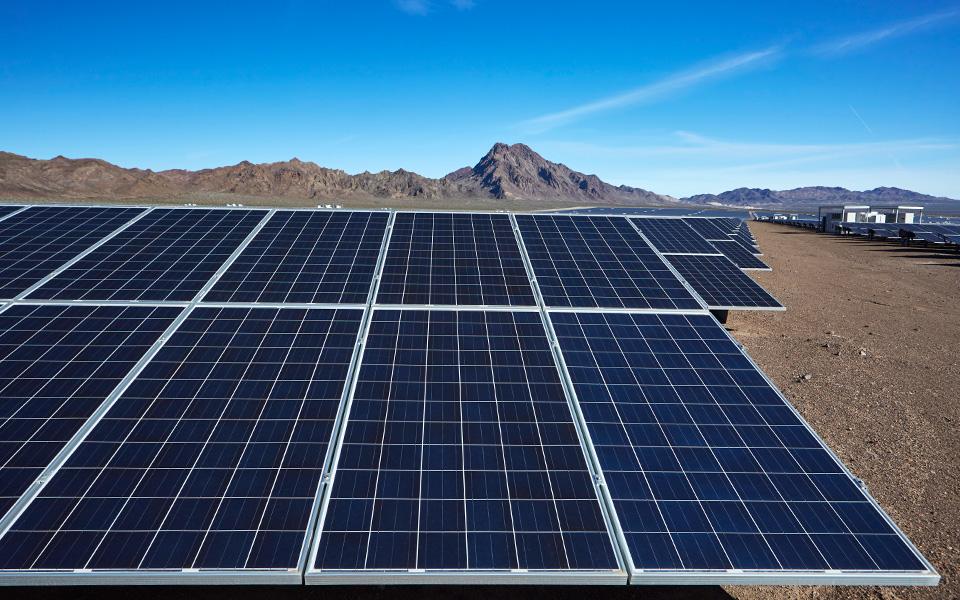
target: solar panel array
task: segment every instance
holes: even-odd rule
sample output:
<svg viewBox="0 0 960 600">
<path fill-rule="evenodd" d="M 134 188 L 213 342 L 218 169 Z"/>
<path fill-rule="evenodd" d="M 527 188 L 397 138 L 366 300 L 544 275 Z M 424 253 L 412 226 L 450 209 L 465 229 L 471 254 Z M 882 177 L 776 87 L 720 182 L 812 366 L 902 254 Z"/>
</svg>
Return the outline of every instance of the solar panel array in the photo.
<svg viewBox="0 0 960 600">
<path fill-rule="evenodd" d="M 692 286 L 706 303 L 709 308 L 716 309 L 756 308 L 781 309 L 782 305 L 772 296 L 729 260 L 724 256 L 682 255 L 672 255 L 667 257 L 670 262 L 687 282 Z"/>
<path fill-rule="evenodd" d="M 762 310 L 781 310 L 783 306 L 740 270 L 769 270 L 766 264 L 761 261 L 734 236 L 726 231 L 736 231 L 742 222 L 736 219 L 718 218 L 689 218 L 685 219 L 639 218 L 635 217 L 630 220 L 647 238 L 668 263 L 677 270 L 684 280 L 700 297 L 709 309 L 720 310 L 739 309 Z"/>
<path fill-rule="evenodd" d="M 648 219 L 636 218 L 631 220 L 644 234 L 653 246 L 663 254 L 717 254 L 717 248 L 681 219 Z"/>
<path fill-rule="evenodd" d="M 361 212 L 283 211 L 275 214 L 203 299 L 209 302 L 329 303 L 334 304 L 365 303 L 370 289 L 388 218 L 386 213 Z"/>
<path fill-rule="evenodd" d="M 720 298 L 759 303 L 765 293 L 722 254 L 668 253 L 664 249 L 702 249 L 688 220 L 650 224 L 646 238 L 626 217 L 348 211 L 32 207 L 18 212 L 0 207 L 0 271 L 8 295 L 0 316 L 0 583 L 500 583 L 936 583 L 938 575 L 707 311 Z M 736 221 L 711 224 L 729 238 L 739 236 Z"/>
<path fill-rule="evenodd" d="M 509 216 L 501 214 L 400 213 L 394 223 L 377 301 L 384 304 L 482 305 L 534 305 L 533 295 Z"/>
<path fill-rule="evenodd" d="M 699 304 L 663 260 L 630 225 L 628 219 L 613 217 L 579 217 L 540 215 L 517 215 L 516 219 L 542 296 L 548 307 L 601 307 L 667 309 L 698 309 Z"/>
<path fill-rule="evenodd" d="M 294 569 L 298 566 L 360 322 L 361 311 L 246 308 L 196 308 L 51 479 L 3 539 L 0 568 L 25 569 Z"/>
<path fill-rule="evenodd" d="M 0 476 L 0 515 L 5 513 L 79 430 L 134 365 L 172 323 L 180 310 L 160 307 L 33 305 L 19 303 L 0 313 Z"/>
<path fill-rule="evenodd" d="M 718 250 L 739 268 L 745 270 L 770 270 L 769 266 L 742 245 L 732 241 L 716 241 L 712 242 L 713 246 Z"/>
<path fill-rule="evenodd" d="M 921 561 L 891 523 L 716 322 L 706 315 L 595 314 L 555 313 L 552 320 L 635 568 L 648 572 L 722 571 L 730 569 L 799 571 L 829 569 L 869 572 L 890 569 L 923 569 Z"/>
<path fill-rule="evenodd" d="M 554 571 L 617 570 L 618 565 L 539 312 L 408 311 L 377 310 L 369 332 L 314 565 L 317 571 L 500 570 Z"/>
<path fill-rule="evenodd" d="M 28 295 L 32 299 L 79 300 L 131 300 L 190 301 L 222 264 L 263 218 L 266 211 L 189 209 L 155 209 L 98 248 Z"/>
<path fill-rule="evenodd" d="M 0 221 L 0 297 L 7 299 L 15 298 L 48 275 L 119 228 L 144 211 L 136 208 L 77 208 L 52 206 L 48 207 L 36 206 L 27 209 Z"/>
</svg>

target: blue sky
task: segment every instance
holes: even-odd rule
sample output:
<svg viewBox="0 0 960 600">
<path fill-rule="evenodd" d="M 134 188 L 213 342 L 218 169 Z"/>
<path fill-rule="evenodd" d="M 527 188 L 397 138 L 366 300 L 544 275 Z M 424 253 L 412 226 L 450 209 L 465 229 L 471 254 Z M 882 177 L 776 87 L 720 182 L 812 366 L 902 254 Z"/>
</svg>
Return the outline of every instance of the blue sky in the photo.
<svg viewBox="0 0 960 600">
<path fill-rule="evenodd" d="M 501 0 L 395 0 L 342 2 L 276 1 L 270 4 L 239 2 L 57 2 L 6 0 L 0 4 L 0 149 L 36 157 L 99 157 L 124 166 L 194 169 L 246 161 L 262 162 L 299 158 L 350 171 L 405 168 L 435 177 L 474 162 L 496 141 L 527 143 L 546 157 L 611 181 L 679 196 L 742 187 L 788 188 L 805 185 L 837 185 L 857 189 L 888 185 L 960 198 L 960 2 L 762 2 L 758 3 L 524 2 Z"/>
</svg>

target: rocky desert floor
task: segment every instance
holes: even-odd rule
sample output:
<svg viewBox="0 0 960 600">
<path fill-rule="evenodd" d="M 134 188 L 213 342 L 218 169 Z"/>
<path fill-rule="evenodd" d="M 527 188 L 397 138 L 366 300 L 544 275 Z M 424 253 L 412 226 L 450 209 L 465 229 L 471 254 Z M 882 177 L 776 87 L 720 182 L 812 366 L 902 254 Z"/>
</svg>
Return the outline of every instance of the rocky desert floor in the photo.
<svg viewBox="0 0 960 600">
<path fill-rule="evenodd" d="M 927 599 L 960 597 L 960 433 L 960 256 L 921 248 L 817 234 L 763 222 L 751 226 L 773 271 L 753 273 L 756 279 L 788 307 L 786 313 L 733 312 L 727 326 L 829 445 L 867 485 L 872 494 L 941 573 L 941 584 L 934 588 L 813 587 L 623 587 L 609 588 L 547 587 L 391 587 L 229 588 L 56 588 L 7 590 L 3 597 L 68 598 L 214 598 L 218 599 L 293 598 L 388 600 L 495 600 L 518 598 L 525 600 L 600 600 L 705 598 L 712 599 Z"/>
<path fill-rule="evenodd" d="M 826 236 L 768 223 L 753 223 L 751 227 L 773 272 L 757 272 L 755 278 L 787 306 L 786 313 L 733 313 L 727 327 L 841 459 L 866 483 L 871 493 L 940 572 L 942 580 L 937 588 L 730 588 L 726 591 L 735 598 L 960 598 L 960 562 L 957 555 L 960 538 L 960 255 L 851 237 Z"/>
</svg>

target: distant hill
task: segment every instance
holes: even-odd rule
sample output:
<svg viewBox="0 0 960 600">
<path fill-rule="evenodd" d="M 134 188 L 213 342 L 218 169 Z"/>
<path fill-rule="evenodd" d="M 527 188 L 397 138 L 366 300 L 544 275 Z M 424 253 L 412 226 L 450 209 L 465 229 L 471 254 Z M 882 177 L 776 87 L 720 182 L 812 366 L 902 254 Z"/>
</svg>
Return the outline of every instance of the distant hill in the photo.
<svg viewBox="0 0 960 600">
<path fill-rule="evenodd" d="M 806 187 L 780 191 L 744 187 L 719 194 L 703 194 L 680 199 L 629 186 L 616 186 L 546 159 L 526 145 L 497 143 L 473 167 L 465 166 L 437 180 L 404 170 L 351 174 L 294 158 L 283 162 L 256 164 L 244 161 L 234 165 L 194 171 L 180 169 L 160 171 L 121 167 L 99 159 L 72 159 L 59 156 L 46 161 L 0 151 L 0 199 L 102 200 L 151 199 L 189 200 L 203 198 L 229 202 L 233 198 L 280 198 L 296 200 L 299 204 L 359 200 L 373 205 L 391 204 L 510 208 L 511 204 L 527 208 L 567 206 L 725 206 L 734 208 L 807 209 L 829 204 L 919 204 L 930 210 L 960 212 L 960 201 L 885 186 L 861 192 L 838 187 Z"/>
<path fill-rule="evenodd" d="M 385 201 L 395 198 L 497 200 L 498 206 L 509 200 L 556 201 L 594 205 L 676 206 L 675 199 L 641 189 L 607 184 L 594 175 L 587 175 L 547 160 L 523 144 L 509 145 L 498 143 L 473 167 L 465 167 L 437 180 L 404 170 L 351 174 L 294 158 L 283 162 L 256 164 L 244 161 L 235 165 L 195 171 L 183 170 L 156 171 L 120 167 L 99 159 L 71 159 L 60 156 L 49 160 L 39 160 L 0 151 L 0 198 L 23 199 L 37 198 L 58 199 L 126 199 L 188 196 L 201 193 L 223 195 L 264 196 L 320 200 L 378 199 Z"/>
<path fill-rule="evenodd" d="M 814 208 L 818 206 L 848 204 L 885 205 L 911 204 L 923 206 L 928 210 L 935 209 L 960 210 L 960 201 L 944 197 L 936 197 L 894 187 L 880 187 L 865 191 L 854 191 L 839 187 L 813 186 L 780 191 L 754 188 L 740 188 L 718 194 L 702 194 L 680 199 L 681 202 L 697 205 L 720 205 L 734 207 L 744 207 L 778 209 L 793 209 Z"/>
</svg>

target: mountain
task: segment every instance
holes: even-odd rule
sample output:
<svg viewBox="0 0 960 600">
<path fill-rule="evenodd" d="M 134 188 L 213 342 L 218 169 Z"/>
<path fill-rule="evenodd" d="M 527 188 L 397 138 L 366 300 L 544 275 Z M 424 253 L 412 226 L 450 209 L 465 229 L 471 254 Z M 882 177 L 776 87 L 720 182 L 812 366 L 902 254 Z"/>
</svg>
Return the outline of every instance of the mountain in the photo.
<svg viewBox="0 0 960 600">
<path fill-rule="evenodd" d="M 682 198 L 681 202 L 697 205 L 722 205 L 726 206 L 780 209 L 807 209 L 825 205 L 862 204 L 869 205 L 919 205 L 928 209 L 945 209 L 960 210 L 960 201 L 944 197 L 936 197 L 894 187 L 880 187 L 865 191 L 854 191 L 839 187 L 813 186 L 778 191 L 766 189 L 748 188 L 740 188 L 718 194 L 705 194 Z"/>
<path fill-rule="evenodd" d="M 458 184 L 466 188 L 483 190 L 499 199 L 524 198 L 534 198 L 542 200 L 570 200 L 587 204 L 664 205 L 673 204 L 674 199 L 645 190 L 626 186 L 614 186 L 604 182 L 595 175 L 588 175 L 572 170 L 564 165 L 548 161 L 523 143 L 510 145 L 498 143 L 473 168 L 463 167 L 446 176 L 444 180 Z"/>
<path fill-rule="evenodd" d="M 599 205 L 676 205 L 674 199 L 641 189 L 607 184 L 594 175 L 587 175 L 547 160 L 523 144 L 509 145 L 498 143 L 474 166 L 459 169 L 440 179 L 433 179 L 405 170 L 351 174 L 294 158 L 288 161 L 260 164 L 244 161 L 235 165 L 194 171 L 176 169 L 156 172 L 149 170 L 123 168 L 98 159 L 70 159 L 59 156 L 50 160 L 40 160 L 0 151 L 0 197 L 16 199 L 44 198 L 51 199 L 86 199 L 189 198 L 199 195 L 247 197 L 277 197 L 315 201 L 360 199 L 378 201 L 394 199 L 466 200 L 495 201 L 498 206 L 513 201 Z"/>
</svg>

